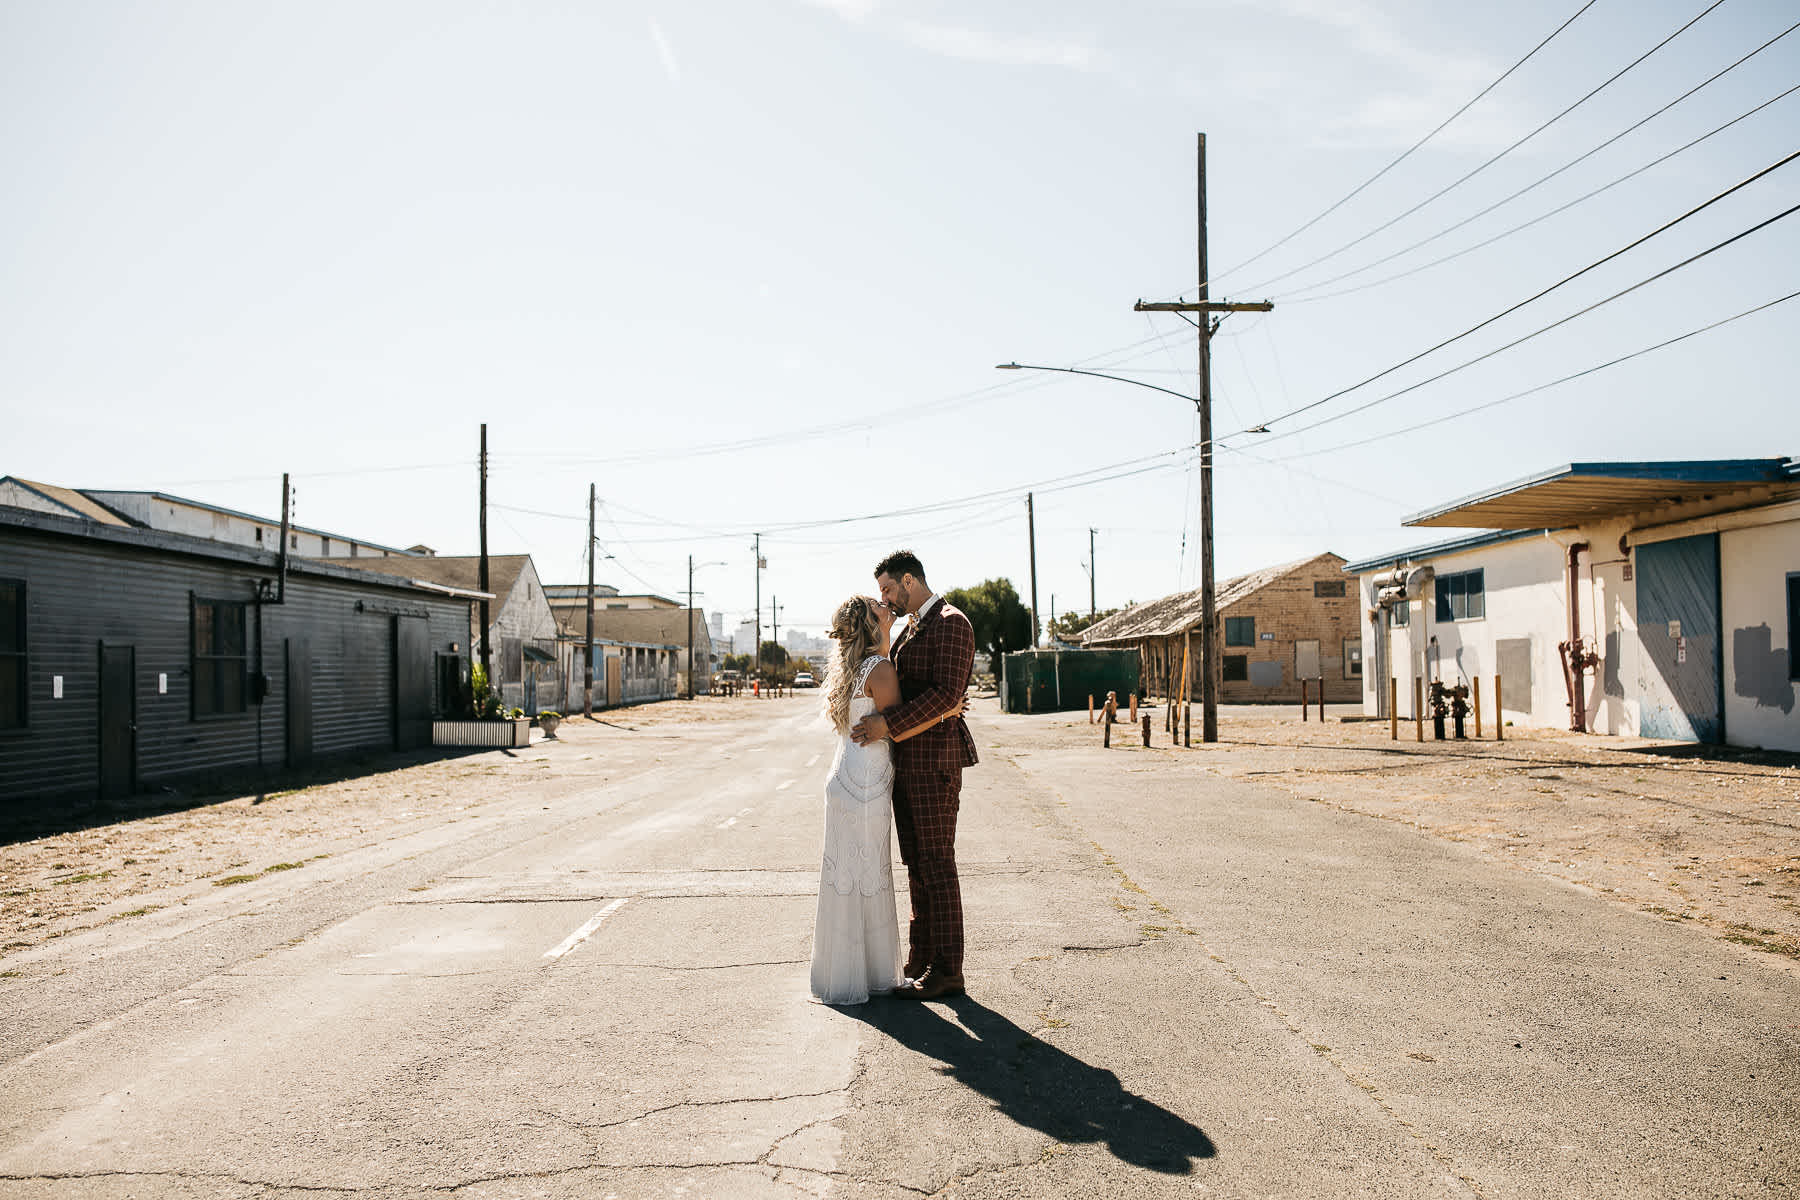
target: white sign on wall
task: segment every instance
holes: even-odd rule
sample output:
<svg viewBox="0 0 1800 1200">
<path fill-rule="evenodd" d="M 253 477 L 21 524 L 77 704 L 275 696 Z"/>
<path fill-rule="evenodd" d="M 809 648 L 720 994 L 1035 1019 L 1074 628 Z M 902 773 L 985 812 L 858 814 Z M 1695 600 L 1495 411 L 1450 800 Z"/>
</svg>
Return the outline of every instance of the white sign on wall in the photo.
<svg viewBox="0 0 1800 1200">
<path fill-rule="evenodd" d="M 1682 629 L 1680 620 L 1670 620 L 1668 623 L 1668 636 L 1672 639 L 1680 639 L 1682 636 Z"/>
</svg>

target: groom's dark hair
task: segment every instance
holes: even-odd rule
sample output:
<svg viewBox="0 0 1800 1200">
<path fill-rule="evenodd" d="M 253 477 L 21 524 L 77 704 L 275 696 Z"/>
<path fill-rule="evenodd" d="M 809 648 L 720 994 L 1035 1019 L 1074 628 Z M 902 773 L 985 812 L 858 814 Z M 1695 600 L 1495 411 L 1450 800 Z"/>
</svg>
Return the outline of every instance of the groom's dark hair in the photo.
<svg viewBox="0 0 1800 1200">
<path fill-rule="evenodd" d="M 924 569 L 918 557 L 909 550 L 902 549 L 891 553 L 877 564 L 874 571 L 876 577 L 885 574 L 896 581 L 909 573 L 921 580 L 926 579 Z"/>
</svg>

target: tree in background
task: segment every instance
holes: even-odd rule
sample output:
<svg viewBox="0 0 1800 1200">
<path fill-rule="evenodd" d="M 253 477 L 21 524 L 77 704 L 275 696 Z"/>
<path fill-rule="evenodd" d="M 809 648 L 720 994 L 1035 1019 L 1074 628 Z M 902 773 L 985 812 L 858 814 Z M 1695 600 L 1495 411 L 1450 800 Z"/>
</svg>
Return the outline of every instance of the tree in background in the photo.
<svg viewBox="0 0 1800 1200">
<path fill-rule="evenodd" d="M 1079 642 L 1080 633 L 1096 623 L 1120 612 L 1121 607 L 1099 611 L 1092 617 L 1084 613 L 1070 613 L 1059 615 L 1049 625 L 1050 636 L 1072 643 Z"/>
<path fill-rule="evenodd" d="M 772 682 L 791 682 L 791 674 L 788 670 L 788 651 L 778 643 L 773 641 L 764 641 L 761 646 L 758 676 Z"/>
<path fill-rule="evenodd" d="M 815 673 L 812 665 L 809 659 L 803 657 L 795 659 L 790 664 L 794 673 L 806 672 L 807 673 Z"/>
<path fill-rule="evenodd" d="M 1032 616 L 1009 579 L 989 579 L 974 587 L 953 589 L 945 594 L 945 599 L 968 617 L 973 628 L 977 650 L 990 655 L 1006 650 L 1014 651 L 1029 648 L 1033 642 Z"/>
<path fill-rule="evenodd" d="M 726 655 L 722 661 L 722 670 L 735 670 L 746 676 L 752 673 L 752 658 L 750 654 L 745 654 Z"/>
</svg>

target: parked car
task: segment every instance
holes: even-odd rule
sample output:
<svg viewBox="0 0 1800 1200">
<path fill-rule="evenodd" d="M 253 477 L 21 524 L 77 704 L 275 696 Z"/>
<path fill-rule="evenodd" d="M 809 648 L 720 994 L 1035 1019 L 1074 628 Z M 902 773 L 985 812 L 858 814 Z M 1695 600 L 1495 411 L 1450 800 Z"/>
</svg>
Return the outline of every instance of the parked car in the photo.
<svg viewBox="0 0 1800 1200">
<path fill-rule="evenodd" d="M 809 688 L 817 686 L 813 676 L 810 672 L 802 671 L 795 674 L 793 686 L 797 688 Z"/>
</svg>

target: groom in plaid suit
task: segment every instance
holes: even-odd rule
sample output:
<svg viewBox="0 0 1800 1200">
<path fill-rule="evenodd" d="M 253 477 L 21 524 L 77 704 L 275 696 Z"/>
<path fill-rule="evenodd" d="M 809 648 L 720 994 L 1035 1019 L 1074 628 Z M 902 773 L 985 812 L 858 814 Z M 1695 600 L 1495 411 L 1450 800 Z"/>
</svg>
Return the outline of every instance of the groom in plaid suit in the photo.
<svg viewBox="0 0 1800 1200">
<path fill-rule="evenodd" d="M 954 845 L 963 769 L 979 761 L 972 736 L 961 716 L 943 719 L 961 708 L 973 670 L 974 636 L 969 618 L 931 590 L 918 557 L 904 549 L 888 556 L 874 569 L 882 600 L 892 612 L 905 612 L 910 620 L 889 651 L 901 686 L 902 703 L 886 713 L 870 714 L 853 729 L 852 737 L 861 745 L 927 725 L 932 727 L 894 746 L 893 812 L 902 860 L 907 866 L 912 907 L 905 974 L 911 983 L 897 994 L 927 1000 L 963 994 L 963 916 Z"/>
</svg>

